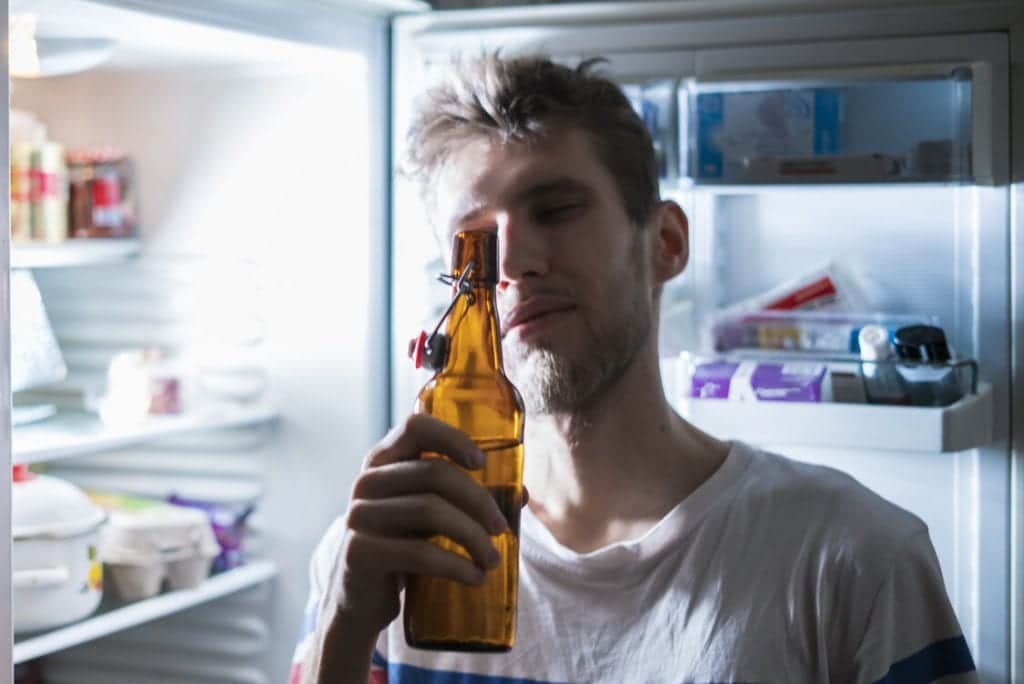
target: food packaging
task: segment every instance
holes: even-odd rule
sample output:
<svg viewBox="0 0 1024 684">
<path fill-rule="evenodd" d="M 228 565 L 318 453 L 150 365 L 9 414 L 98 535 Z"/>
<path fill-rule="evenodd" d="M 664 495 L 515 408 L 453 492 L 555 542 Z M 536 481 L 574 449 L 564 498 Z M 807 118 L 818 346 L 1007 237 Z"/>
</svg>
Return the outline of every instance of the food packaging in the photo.
<svg viewBox="0 0 1024 684">
<path fill-rule="evenodd" d="M 31 241 L 32 237 L 31 208 L 31 163 L 33 144 L 23 142 L 12 142 L 10 163 L 11 177 L 10 219 L 11 223 L 11 236 L 12 242 L 23 243 Z"/>
<path fill-rule="evenodd" d="M 859 331 L 868 326 L 881 326 L 891 331 L 907 325 L 933 321 L 934 317 L 906 315 L 796 310 L 797 311 L 721 312 L 713 315 L 711 322 L 709 347 L 718 353 L 736 350 L 752 350 L 774 352 L 790 352 L 828 356 L 859 355 Z"/>
<path fill-rule="evenodd" d="M 836 89 L 822 88 L 767 90 L 741 92 L 699 92 L 696 97 L 697 149 L 695 177 L 701 180 L 726 182 L 749 181 L 749 159 L 805 158 L 823 155 L 835 155 L 840 149 L 841 93 Z"/>
<path fill-rule="evenodd" d="M 837 264 L 828 263 L 820 267 L 807 271 L 788 280 L 763 293 L 738 302 L 726 308 L 722 311 L 729 314 L 759 311 L 866 311 L 865 299 L 853 282 L 852 278 Z"/>
<path fill-rule="evenodd" d="M 132 237 L 136 232 L 136 210 L 133 166 L 130 159 L 114 147 L 72 149 L 68 153 L 70 235 L 74 238 L 113 238 Z"/>
<path fill-rule="evenodd" d="M 699 363 L 692 374 L 690 397 L 705 399 L 725 399 L 741 401 L 766 401 L 821 402 L 825 394 L 825 380 L 828 368 L 823 364 L 803 362 L 774 363 L 768 362 L 719 360 Z"/>
<path fill-rule="evenodd" d="M 203 512 L 207 515 L 221 551 L 213 561 L 213 571 L 217 572 L 241 566 L 243 560 L 244 542 L 247 530 L 247 520 L 254 510 L 256 505 L 249 503 L 230 503 L 183 498 L 175 494 L 169 497 L 168 501 L 172 504 L 194 508 Z"/>
<path fill-rule="evenodd" d="M 98 555 L 100 529 L 106 519 L 104 511 L 92 503 L 81 489 L 58 478 L 30 473 L 25 465 L 15 466 L 12 487 L 12 557 L 13 619 L 14 631 L 20 633 L 54 628 L 83 618 L 93 613 L 101 601 L 103 590 L 103 574 Z"/>
<path fill-rule="evenodd" d="M 107 510 L 111 523 L 104 528 L 100 541 L 100 557 L 108 569 L 113 587 L 121 598 L 128 601 L 149 598 L 158 594 L 165 581 L 171 590 L 189 589 L 199 585 L 209 574 L 213 560 L 221 552 L 208 519 L 202 511 L 143 498 L 94 493 L 91 499 Z"/>
<path fill-rule="evenodd" d="M 98 400 L 96 407 L 101 418 L 106 424 L 129 424 L 141 421 L 150 415 L 182 414 L 185 407 L 185 387 L 188 383 L 186 365 L 183 361 L 165 356 L 157 347 L 138 350 L 118 353 L 112 359 L 108 368 L 106 394 Z"/>
<path fill-rule="evenodd" d="M 840 178 L 842 182 L 861 181 L 880 181 L 896 179 L 904 175 L 904 162 L 902 158 L 878 153 L 874 154 L 786 158 L 772 157 L 759 157 L 743 159 L 744 180 L 748 182 L 764 182 L 793 181 L 804 182 L 810 181 L 833 182 Z"/>
<path fill-rule="evenodd" d="M 55 142 L 47 141 L 33 147 L 30 158 L 30 203 L 32 234 L 33 239 L 50 243 L 58 243 L 64 241 L 68 235 L 67 214 L 68 208 L 67 171 L 65 163 L 63 146 Z"/>
</svg>

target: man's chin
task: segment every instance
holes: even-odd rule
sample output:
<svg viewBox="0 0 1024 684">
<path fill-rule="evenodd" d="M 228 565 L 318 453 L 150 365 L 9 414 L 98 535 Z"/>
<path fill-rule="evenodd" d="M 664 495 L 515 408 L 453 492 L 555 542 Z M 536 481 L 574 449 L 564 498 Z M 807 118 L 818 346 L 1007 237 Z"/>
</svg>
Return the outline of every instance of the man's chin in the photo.
<svg viewBox="0 0 1024 684">
<path fill-rule="evenodd" d="M 538 415 L 560 412 L 568 397 L 575 395 L 574 388 L 576 374 L 570 361 L 545 350 L 533 350 L 524 357 L 519 357 L 507 364 L 508 377 L 521 393 L 524 399 L 528 413 Z"/>
</svg>

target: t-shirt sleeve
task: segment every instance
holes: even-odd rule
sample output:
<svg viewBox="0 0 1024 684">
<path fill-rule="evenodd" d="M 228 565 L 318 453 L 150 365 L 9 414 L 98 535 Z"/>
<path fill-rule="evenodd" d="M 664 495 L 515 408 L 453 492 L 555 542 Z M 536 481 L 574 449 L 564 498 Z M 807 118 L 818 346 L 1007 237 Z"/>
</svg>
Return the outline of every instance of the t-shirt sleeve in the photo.
<svg viewBox="0 0 1024 684">
<path fill-rule="evenodd" d="M 310 590 L 306 603 L 298 641 L 293 655 L 288 684 L 308 684 L 313 682 L 319 663 L 319 652 L 330 611 L 329 602 L 333 600 L 329 595 L 332 575 L 335 571 L 341 550 L 344 528 L 343 520 L 339 518 L 329 528 L 317 546 L 311 559 L 309 572 Z M 371 664 L 369 684 L 387 684 L 387 646 L 385 629 L 379 638 Z"/>
<path fill-rule="evenodd" d="M 872 601 L 865 630 L 854 657 L 854 680 L 858 684 L 928 684 L 935 681 L 944 684 L 974 684 L 978 682 L 972 656 L 946 593 L 937 558 L 926 530 L 920 530 L 909 537 L 904 547 L 898 550 Z"/>
</svg>

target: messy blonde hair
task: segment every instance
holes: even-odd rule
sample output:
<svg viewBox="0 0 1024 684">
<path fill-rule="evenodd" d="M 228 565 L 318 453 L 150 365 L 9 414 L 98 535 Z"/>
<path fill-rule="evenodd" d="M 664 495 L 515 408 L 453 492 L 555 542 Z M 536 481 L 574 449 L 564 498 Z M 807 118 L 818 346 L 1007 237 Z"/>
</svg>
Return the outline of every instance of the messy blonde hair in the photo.
<svg viewBox="0 0 1024 684">
<path fill-rule="evenodd" d="M 502 57 L 497 53 L 489 53 L 470 60 L 456 60 L 446 81 L 427 91 L 407 136 L 407 155 L 402 171 L 419 183 L 421 193 L 431 206 L 431 194 L 438 173 L 455 149 L 468 140 L 481 138 L 501 144 L 537 142 L 554 129 L 579 128 L 589 134 L 599 158 L 616 181 L 627 215 L 638 226 L 644 225 L 659 199 L 657 168 L 652 140 L 644 124 L 620 88 L 609 79 L 595 73 L 594 67 L 605 60 L 591 58 L 573 69 L 541 56 Z"/>
</svg>

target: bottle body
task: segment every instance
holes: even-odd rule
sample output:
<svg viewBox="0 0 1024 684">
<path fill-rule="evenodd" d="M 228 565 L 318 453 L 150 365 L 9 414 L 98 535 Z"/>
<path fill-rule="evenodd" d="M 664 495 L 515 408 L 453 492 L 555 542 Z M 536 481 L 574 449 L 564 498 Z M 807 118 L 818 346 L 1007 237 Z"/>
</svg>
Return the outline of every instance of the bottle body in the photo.
<svg viewBox="0 0 1024 684">
<path fill-rule="evenodd" d="M 484 583 L 475 586 L 440 578 L 418 575 L 407 576 L 403 617 L 407 643 L 412 647 L 440 650 L 498 652 L 510 650 L 515 640 L 518 587 L 519 522 L 522 494 L 524 408 L 520 395 L 502 371 L 499 325 L 494 303 L 496 276 L 496 239 L 493 234 L 473 231 L 458 234 L 453 262 L 457 272 L 473 255 L 478 266 L 471 294 L 457 298 L 446 329 L 451 344 L 444 367 L 420 391 L 415 412 L 428 414 L 465 432 L 487 455 L 483 469 L 463 471 L 491 493 L 508 523 L 506 530 L 490 539 L 500 555 L 499 565 L 487 571 Z M 469 554 L 452 540 L 439 536 L 429 540 L 441 548 L 469 558 Z M 437 453 L 423 453 L 422 458 L 447 458 Z"/>
<path fill-rule="evenodd" d="M 481 652 L 507 652 L 515 643 L 518 589 L 519 517 L 522 494 L 521 479 L 523 444 L 519 442 L 484 450 L 489 463 L 482 472 L 472 473 L 491 493 L 508 522 L 507 530 L 491 539 L 501 558 L 497 566 L 487 571 L 485 583 L 475 586 L 440 578 L 418 575 L 408 576 L 405 593 L 404 624 L 407 643 L 411 646 L 424 649 Z M 430 540 L 443 549 L 469 557 L 462 547 L 446 537 L 436 537 Z M 426 457 L 439 457 L 432 453 Z"/>
</svg>

